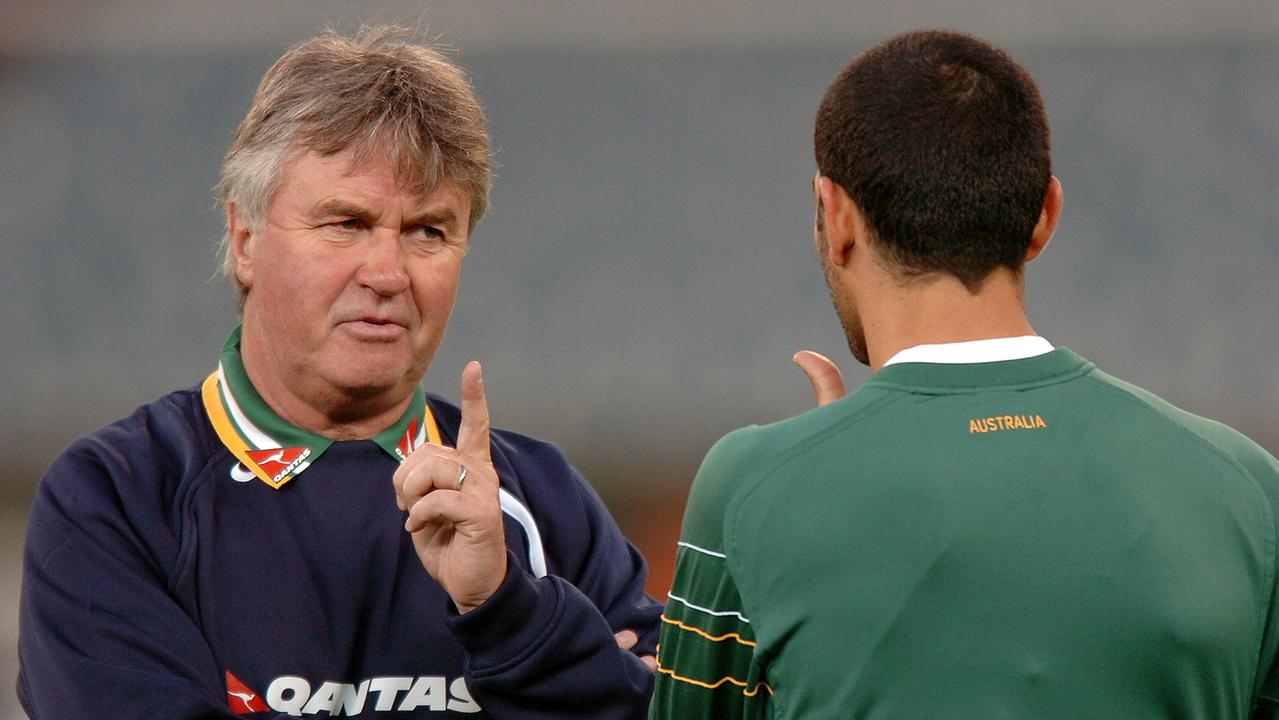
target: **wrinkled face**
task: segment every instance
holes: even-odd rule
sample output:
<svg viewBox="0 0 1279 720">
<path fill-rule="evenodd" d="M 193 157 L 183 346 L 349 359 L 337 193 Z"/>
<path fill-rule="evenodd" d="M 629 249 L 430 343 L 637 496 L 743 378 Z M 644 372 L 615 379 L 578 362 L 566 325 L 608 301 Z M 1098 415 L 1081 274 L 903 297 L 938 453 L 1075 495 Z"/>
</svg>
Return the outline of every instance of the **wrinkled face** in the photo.
<svg viewBox="0 0 1279 720">
<path fill-rule="evenodd" d="M 387 159 L 376 154 L 355 167 L 348 152 L 326 157 L 306 152 L 284 169 L 284 178 L 271 203 L 264 226 L 234 244 L 237 278 L 249 289 L 244 308 L 245 343 L 254 343 L 255 369 L 269 387 L 280 388 L 305 401 L 337 395 L 362 398 L 407 396 L 421 379 L 444 336 L 457 291 L 461 266 L 468 240 L 469 198 L 452 184 L 441 184 L 423 198 L 398 185 Z"/>
<path fill-rule="evenodd" d="M 829 241 L 827 237 L 825 225 L 825 210 L 818 196 L 815 216 L 814 233 L 821 264 L 831 298 L 847 340 L 852 355 L 863 365 L 869 365 L 869 357 L 864 330 L 855 301 L 845 289 L 829 257 Z"/>
</svg>

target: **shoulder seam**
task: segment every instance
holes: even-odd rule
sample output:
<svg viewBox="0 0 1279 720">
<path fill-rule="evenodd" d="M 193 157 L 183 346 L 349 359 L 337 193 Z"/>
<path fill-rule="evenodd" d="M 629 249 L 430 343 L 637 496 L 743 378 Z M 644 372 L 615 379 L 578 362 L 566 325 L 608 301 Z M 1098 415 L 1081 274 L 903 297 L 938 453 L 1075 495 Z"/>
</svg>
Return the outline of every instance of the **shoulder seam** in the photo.
<svg viewBox="0 0 1279 720">
<path fill-rule="evenodd" d="M 762 462 L 759 471 L 744 480 L 741 492 L 732 494 L 724 511 L 724 523 L 722 535 L 726 557 L 725 564 L 730 576 L 742 577 L 742 568 L 736 566 L 739 555 L 736 551 L 736 527 L 742 504 L 787 461 L 810 448 L 813 444 L 823 442 L 831 436 L 868 419 L 887 407 L 903 399 L 908 394 L 900 392 L 890 392 L 868 404 L 851 415 L 821 429 L 800 438 Z M 744 610 L 748 610 L 752 617 L 756 614 L 754 610 L 746 607 L 746 598 L 738 582 L 740 599 Z"/>
<path fill-rule="evenodd" d="M 1268 508 L 1269 502 L 1260 484 L 1250 471 L 1242 463 L 1211 440 L 1168 414 L 1159 412 L 1152 404 L 1135 393 L 1120 387 L 1092 378 L 1087 378 L 1091 383 L 1100 389 L 1140 407 L 1193 439 L 1200 445 L 1210 450 L 1213 454 L 1227 463 L 1249 480 Z"/>
<path fill-rule="evenodd" d="M 1258 628 L 1266 628 L 1266 611 L 1274 597 L 1276 574 L 1276 552 L 1277 542 L 1274 512 L 1270 500 L 1257 477 L 1237 459 L 1210 439 L 1189 427 L 1179 419 L 1166 413 L 1159 412 L 1153 404 L 1132 391 L 1093 377 L 1087 379 L 1101 390 L 1138 406 L 1150 414 L 1157 417 L 1188 437 L 1236 470 L 1258 497 L 1258 505 L 1264 514 L 1266 522 L 1266 542 L 1264 557 L 1266 575 L 1263 584 L 1264 597 L 1258 598 Z M 1265 632 L 1259 634 L 1254 656 L 1260 657 Z"/>
</svg>

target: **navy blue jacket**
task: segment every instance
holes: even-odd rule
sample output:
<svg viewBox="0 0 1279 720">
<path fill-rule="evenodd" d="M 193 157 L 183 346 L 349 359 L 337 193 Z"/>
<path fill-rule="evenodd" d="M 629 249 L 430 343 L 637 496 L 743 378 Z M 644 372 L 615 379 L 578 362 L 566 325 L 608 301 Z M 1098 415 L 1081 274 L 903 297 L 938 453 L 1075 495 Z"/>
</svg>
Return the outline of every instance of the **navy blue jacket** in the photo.
<svg viewBox="0 0 1279 720">
<path fill-rule="evenodd" d="M 235 477 L 236 459 L 216 436 L 196 388 L 174 393 L 73 444 L 51 467 L 39 486 L 29 521 L 21 608 L 19 696 L 26 711 L 36 719 L 289 717 L 294 716 L 557 718 L 643 718 L 654 679 L 638 658 L 617 648 L 612 632 L 629 628 L 641 636 L 635 654 L 654 653 L 661 606 L 644 593 L 645 563 L 623 537 L 597 495 L 552 445 L 498 429 L 492 433 L 492 458 L 504 489 L 531 515 L 535 530 L 506 512 L 509 573 L 497 593 L 478 609 L 459 617 L 444 591 L 421 567 L 389 480 L 398 462 L 371 441 L 336 441 L 311 468 L 281 489 Z M 433 395 L 429 401 L 443 439 L 452 445 L 461 415 L 456 407 Z M 544 556 L 545 577 L 534 570 Z"/>
</svg>

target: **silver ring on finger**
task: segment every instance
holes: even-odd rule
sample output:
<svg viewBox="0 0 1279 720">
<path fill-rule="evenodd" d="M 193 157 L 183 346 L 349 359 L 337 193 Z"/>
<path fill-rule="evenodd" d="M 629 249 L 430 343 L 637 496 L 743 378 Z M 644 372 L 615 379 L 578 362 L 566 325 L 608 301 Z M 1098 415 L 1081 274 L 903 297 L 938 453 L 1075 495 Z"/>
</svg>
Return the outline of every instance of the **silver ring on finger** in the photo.
<svg viewBox="0 0 1279 720">
<path fill-rule="evenodd" d="M 463 489 L 463 485 L 467 477 L 467 467 L 464 465 L 460 465 L 460 470 L 456 482 L 458 492 Z"/>
</svg>

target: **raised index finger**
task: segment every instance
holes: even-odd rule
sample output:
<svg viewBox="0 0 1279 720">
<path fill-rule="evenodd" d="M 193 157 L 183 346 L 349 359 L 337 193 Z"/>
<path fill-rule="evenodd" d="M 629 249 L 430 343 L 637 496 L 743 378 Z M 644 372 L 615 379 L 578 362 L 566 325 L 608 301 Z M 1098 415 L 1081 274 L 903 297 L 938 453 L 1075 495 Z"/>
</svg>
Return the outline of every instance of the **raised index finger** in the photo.
<svg viewBox="0 0 1279 720">
<path fill-rule="evenodd" d="M 486 460 L 490 459 L 490 422 L 480 363 L 471 360 L 465 367 L 462 374 L 461 387 L 462 396 L 461 407 L 462 416 L 458 434 L 457 449 L 466 454 L 482 458 Z"/>
</svg>

